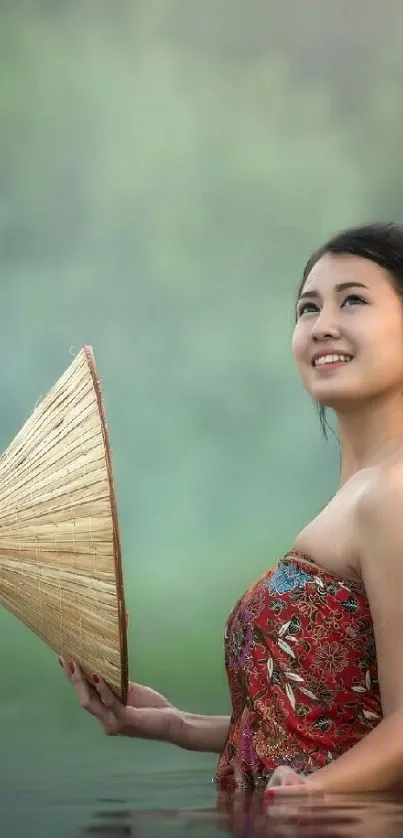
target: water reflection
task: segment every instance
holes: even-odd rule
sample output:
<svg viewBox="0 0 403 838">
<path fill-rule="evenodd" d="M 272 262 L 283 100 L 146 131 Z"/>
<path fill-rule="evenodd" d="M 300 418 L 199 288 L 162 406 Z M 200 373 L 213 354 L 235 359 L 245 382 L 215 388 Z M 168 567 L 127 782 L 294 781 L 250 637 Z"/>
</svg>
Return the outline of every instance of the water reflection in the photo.
<svg viewBox="0 0 403 838">
<path fill-rule="evenodd" d="M 42 729 L 30 738 L 15 740 L 4 727 L 0 732 L 3 759 L 0 765 L 0 838 L 104 838 L 224 838 L 374 838 L 403 838 L 403 794 L 379 795 L 309 801 L 302 799 L 265 803 L 259 794 L 217 795 L 217 787 L 211 781 L 215 767 L 213 761 L 203 763 L 201 754 L 189 755 L 189 762 L 184 765 L 187 754 L 179 754 L 175 763 L 175 752 L 149 747 L 137 742 L 133 753 L 133 743 L 116 741 L 112 760 L 109 743 L 89 747 L 88 740 L 72 739 L 66 747 L 65 737 L 44 743 Z"/>
<path fill-rule="evenodd" d="M 311 801 L 299 799 L 266 803 L 261 795 L 238 794 L 220 798 L 216 807 L 201 809 L 159 809 L 146 811 L 125 809 L 102 809 L 95 813 L 91 823 L 87 824 L 77 836 L 102 836 L 106 838 L 167 838 L 191 832 L 192 838 L 213 838 L 224 835 L 236 838 L 261 838 L 268 836 L 272 838 L 399 838 L 403 835 L 403 796 L 399 794 L 354 798 L 342 797 Z"/>
</svg>

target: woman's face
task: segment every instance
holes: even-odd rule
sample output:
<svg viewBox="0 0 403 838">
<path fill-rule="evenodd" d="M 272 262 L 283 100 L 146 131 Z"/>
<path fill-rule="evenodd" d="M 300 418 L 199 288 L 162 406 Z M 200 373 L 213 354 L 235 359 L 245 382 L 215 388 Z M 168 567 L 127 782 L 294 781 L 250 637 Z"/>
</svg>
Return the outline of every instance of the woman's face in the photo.
<svg viewBox="0 0 403 838">
<path fill-rule="evenodd" d="M 354 256 L 325 254 L 314 266 L 308 276 L 297 304 L 297 322 L 293 333 L 292 347 L 297 366 L 303 385 L 313 399 L 325 406 L 342 409 L 353 405 L 356 400 L 369 400 L 403 391 L 403 305 L 386 271 L 369 260 Z"/>
</svg>

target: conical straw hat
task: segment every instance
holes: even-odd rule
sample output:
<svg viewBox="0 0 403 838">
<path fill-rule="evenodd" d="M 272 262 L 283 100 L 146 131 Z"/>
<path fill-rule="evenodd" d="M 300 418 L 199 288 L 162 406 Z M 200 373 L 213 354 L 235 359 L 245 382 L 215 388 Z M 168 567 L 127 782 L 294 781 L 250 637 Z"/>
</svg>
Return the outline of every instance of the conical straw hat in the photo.
<svg viewBox="0 0 403 838">
<path fill-rule="evenodd" d="M 117 695 L 126 703 L 128 682 L 126 620 L 118 524 L 109 446 L 101 392 L 92 350 L 84 346 L 66 371 L 39 404 L 0 459 L 0 602 L 57 653 L 80 664 L 89 677 L 94 673 L 103 677 Z"/>
</svg>

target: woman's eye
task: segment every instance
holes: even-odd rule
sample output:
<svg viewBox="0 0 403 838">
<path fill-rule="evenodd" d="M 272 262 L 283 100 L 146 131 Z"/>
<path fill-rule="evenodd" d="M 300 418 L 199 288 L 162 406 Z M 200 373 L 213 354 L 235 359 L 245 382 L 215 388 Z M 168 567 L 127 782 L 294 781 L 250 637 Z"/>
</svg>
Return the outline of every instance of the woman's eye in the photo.
<svg viewBox="0 0 403 838">
<path fill-rule="evenodd" d="M 306 302 L 302 304 L 301 304 L 298 309 L 298 315 L 299 317 L 303 315 L 303 314 L 310 313 L 313 311 L 318 311 L 318 305 L 312 302 Z"/>
<path fill-rule="evenodd" d="M 298 317 L 315 312 L 319 312 L 319 306 L 314 301 L 308 301 L 301 304 L 298 309 Z M 342 301 L 341 307 L 347 306 L 348 307 L 356 305 L 365 305 L 367 302 L 363 297 L 357 294 L 350 294 Z"/>
<path fill-rule="evenodd" d="M 360 295 L 354 294 L 350 294 L 344 300 L 342 305 L 349 305 L 354 304 L 352 305 L 361 304 L 366 304 L 366 302 Z"/>
</svg>

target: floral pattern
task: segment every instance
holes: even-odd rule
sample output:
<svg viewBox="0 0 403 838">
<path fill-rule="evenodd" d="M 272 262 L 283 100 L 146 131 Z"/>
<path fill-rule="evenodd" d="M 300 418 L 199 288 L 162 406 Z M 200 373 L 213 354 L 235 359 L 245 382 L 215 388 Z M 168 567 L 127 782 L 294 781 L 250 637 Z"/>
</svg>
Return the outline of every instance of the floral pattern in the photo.
<svg viewBox="0 0 403 838">
<path fill-rule="evenodd" d="M 348 650 L 337 641 L 324 641 L 316 651 L 312 658 L 312 669 L 325 679 L 327 674 L 334 675 L 341 673 L 348 667 L 349 661 L 349 657 Z"/>
<path fill-rule="evenodd" d="M 288 566 L 279 565 L 268 578 L 266 585 L 270 593 L 274 594 L 278 593 L 283 594 L 296 589 L 303 589 L 307 582 L 312 581 L 312 575 L 299 568 L 292 565 Z"/>
<path fill-rule="evenodd" d="M 286 554 L 275 567 L 266 572 L 239 600 L 228 619 L 225 631 L 225 663 L 231 696 L 232 712 L 228 736 L 219 758 L 215 779 L 222 788 L 241 787 L 247 789 L 264 787 L 278 764 L 289 765 L 297 771 L 308 773 L 322 767 L 352 746 L 378 724 L 382 717 L 372 620 L 364 587 L 360 583 L 342 579 L 319 567 L 307 556 L 295 551 Z"/>
</svg>

